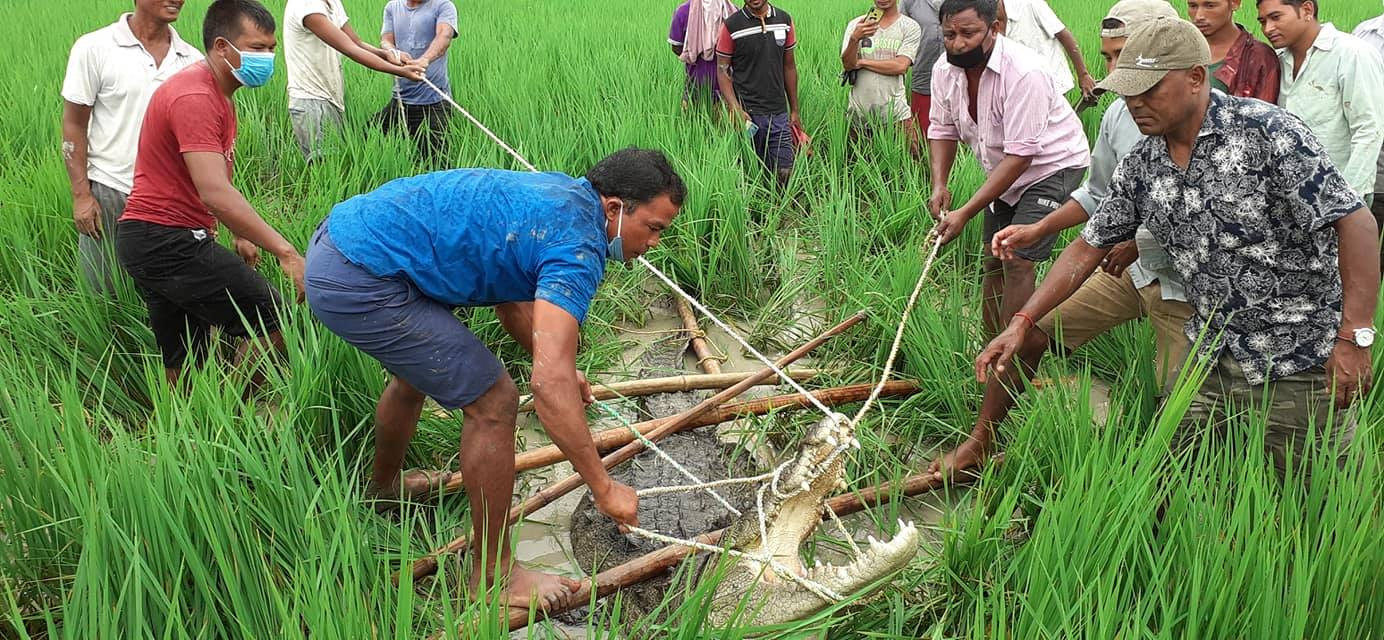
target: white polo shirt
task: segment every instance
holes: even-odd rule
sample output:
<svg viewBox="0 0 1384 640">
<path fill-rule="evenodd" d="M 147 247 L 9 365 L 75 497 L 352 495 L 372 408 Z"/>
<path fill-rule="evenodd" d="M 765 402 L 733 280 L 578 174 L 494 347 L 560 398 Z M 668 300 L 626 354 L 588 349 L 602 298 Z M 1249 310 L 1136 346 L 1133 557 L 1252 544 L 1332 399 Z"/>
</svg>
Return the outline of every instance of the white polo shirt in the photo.
<svg viewBox="0 0 1384 640">
<path fill-rule="evenodd" d="M 113 24 L 80 37 L 72 47 L 61 93 L 65 101 L 93 108 L 88 127 L 88 179 L 128 194 L 133 186 L 134 165 L 141 125 L 152 93 L 165 80 L 184 68 L 204 58 L 200 51 L 182 40 L 170 25 L 171 45 L 161 64 L 156 65 L 153 57 L 133 34 L 127 22 L 134 14 L 126 13 Z"/>
<path fill-rule="evenodd" d="M 326 100 L 344 113 L 344 84 L 340 53 L 319 38 L 303 22 L 312 14 L 322 14 L 337 28 L 345 27 L 349 19 L 341 0 L 287 0 L 283 22 L 284 52 L 287 74 L 289 99 Z"/>
</svg>

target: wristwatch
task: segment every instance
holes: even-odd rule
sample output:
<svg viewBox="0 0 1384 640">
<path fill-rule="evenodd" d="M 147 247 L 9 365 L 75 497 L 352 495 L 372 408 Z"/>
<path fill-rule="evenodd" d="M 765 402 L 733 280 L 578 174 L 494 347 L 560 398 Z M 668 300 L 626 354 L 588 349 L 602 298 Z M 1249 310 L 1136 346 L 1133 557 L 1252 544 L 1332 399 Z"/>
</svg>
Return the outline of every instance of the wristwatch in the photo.
<svg viewBox="0 0 1384 640">
<path fill-rule="evenodd" d="M 1372 327 L 1361 328 L 1355 329 L 1350 336 L 1342 335 L 1338 334 L 1337 339 L 1354 345 L 1363 349 L 1368 349 L 1372 347 L 1375 341 L 1377 331 Z"/>
</svg>

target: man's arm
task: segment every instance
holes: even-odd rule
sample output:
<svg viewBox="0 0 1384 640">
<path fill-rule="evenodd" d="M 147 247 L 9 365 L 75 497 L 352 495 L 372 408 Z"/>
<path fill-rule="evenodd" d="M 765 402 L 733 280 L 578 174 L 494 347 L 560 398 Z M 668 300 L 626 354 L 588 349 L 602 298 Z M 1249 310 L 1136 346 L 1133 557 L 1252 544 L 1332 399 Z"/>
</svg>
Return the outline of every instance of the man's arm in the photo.
<svg viewBox="0 0 1384 640">
<path fill-rule="evenodd" d="M 347 24 L 346 29 L 350 30 L 350 34 L 334 25 L 324 14 L 314 13 L 304 18 L 303 23 L 311 32 L 324 42 L 352 60 L 370 69 L 414 80 L 421 80 L 424 67 L 416 64 L 398 65 L 388 61 L 389 54 L 383 50 L 363 43 Z"/>
<path fill-rule="evenodd" d="M 516 340 L 532 357 L 534 353 L 533 336 L 533 328 L 534 302 L 513 302 L 500 304 L 494 307 L 497 316 L 502 326 L 510 336 Z"/>
<path fill-rule="evenodd" d="M 731 57 L 717 53 L 717 82 L 721 92 L 721 96 L 729 113 L 741 121 L 749 120 L 748 114 L 744 112 L 737 98 L 731 76 Z"/>
<path fill-rule="evenodd" d="M 878 22 L 868 21 L 862 18 L 857 18 L 848 23 L 843 39 L 841 56 L 843 71 L 852 71 L 860 67 L 859 62 L 859 52 L 861 40 L 872 35 L 877 29 Z"/>
<path fill-rule="evenodd" d="M 937 233 L 945 245 L 959 235 L 967 223 L 1012 187 L 1014 183 L 1032 165 L 1032 157 L 1006 154 L 998 166 L 987 174 L 986 180 L 965 204 L 947 214 L 938 224 Z"/>
<path fill-rule="evenodd" d="M 621 524 L 637 524 L 637 498 L 632 489 L 613 480 L 603 465 L 589 432 L 575 364 L 578 336 L 578 323 L 575 317 L 560 307 L 545 300 L 537 300 L 532 304 L 534 358 L 531 384 L 536 412 L 546 431 L 590 488 L 599 509 Z"/>
<path fill-rule="evenodd" d="M 440 21 L 436 26 L 435 34 L 427 49 L 417 60 L 422 65 L 426 67 L 445 54 L 455 36 L 456 32 L 450 24 Z"/>
<path fill-rule="evenodd" d="M 88 152 L 88 130 L 92 107 L 64 100 L 62 119 L 62 153 L 65 167 L 69 176 L 70 188 L 73 200 L 73 220 L 79 233 L 95 238 L 100 238 L 103 232 L 100 220 L 99 205 L 92 194 L 87 170 Z"/>
<path fill-rule="evenodd" d="M 1005 331 L 993 340 L 977 358 L 975 365 L 977 381 L 985 382 L 990 368 L 1002 375 L 1036 320 L 1042 318 L 1077 291 L 1092 274 L 1109 250 L 1091 246 L 1082 238 L 1078 238 L 1063 251 L 1037 290 L 1013 317 Z"/>
<path fill-rule="evenodd" d="M 244 197 L 230 182 L 225 158 L 221 153 L 203 151 L 185 152 L 183 156 L 191 178 L 203 203 L 214 216 L 231 231 L 237 239 L 247 241 L 273 254 L 278 260 L 285 273 L 291 277 L 301 299 L 304 291 L 303 278 L 303 259 L 294 246 L 260 217 Z"/>
<path fill-rule="evenodd" d="M 1340 239 L 1338 260 L 1343 293 L 1341 338 L 1352 339 L 1353 330 L 1372 326 L 1380 289 L 1379 229 L 1371 213 L 1364 207 L 1332 223 Z M 1346 408 L 1358 397 L 1369 392 L 1373 381 L 1370 349 L 1363 349 L 1344 339 L 1339 338 L 1327 363 L 1328 374 L 1335 387 L 1337 407 Z"/>
<path fill-rule="evenodd" d="M 1083 59 L 1078 43 L 1069 30 L 1064 29 L 1055 36 L 1064 49 L 1076 72 L 1079 86 L 1084 97 L 1093 95 L 1096 83 L 1090 73 Z"/>
<path fill-rule="evenodd" d="M 935 221 L 940 222 L 944 213 L 951 208 L 952 197 L 948 187 L 949 177 L 957 154 L 958 144 L 957 140 L 950 138 L 930 137 L 928 141 L 930 152 L 931 190 L 932 194 L 929 198 L 929 212 Z M 933 108 L 938 108 L 935 102 Z"/>
<path fill-rule="evenodd" d="M 795 61 L 794 50 L 785 51 L 784 60 L 785 88 L 789 109 L 790 122 L 801 125 L 798 92 L 798 74 Z"/>
<path fill-rule="evenodd" d="M 912 61 L 907 55 L 899 55 L 890 60 L 863 60 L 859 61 L 859 68 L 868 70 L 881 75 L 892 76 L 897 76 L 905 74 L 912 65 Z"/>
</svg>

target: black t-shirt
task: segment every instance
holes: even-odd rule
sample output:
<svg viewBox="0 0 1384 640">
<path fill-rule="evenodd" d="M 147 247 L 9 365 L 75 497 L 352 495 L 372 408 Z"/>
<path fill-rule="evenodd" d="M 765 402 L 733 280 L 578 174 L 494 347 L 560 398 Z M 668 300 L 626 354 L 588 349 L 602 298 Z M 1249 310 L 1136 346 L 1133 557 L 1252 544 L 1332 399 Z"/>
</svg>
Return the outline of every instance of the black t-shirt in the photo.
<svg viewBox="0 0 1384 640">
<path fill-rule="evenodd" d="M 750 115 L 770 115 L 788 112 L 785 87 L 784 58 L 796 45 L 795 29 L 788 13 L 770 5 L 768 14 L 763 18 L 754 15 L 747 9 L 742 9 L 725 20 L 717 47 L 717 54 L 730 59 L 734 89 L 742 108 Z"/>
</svg>

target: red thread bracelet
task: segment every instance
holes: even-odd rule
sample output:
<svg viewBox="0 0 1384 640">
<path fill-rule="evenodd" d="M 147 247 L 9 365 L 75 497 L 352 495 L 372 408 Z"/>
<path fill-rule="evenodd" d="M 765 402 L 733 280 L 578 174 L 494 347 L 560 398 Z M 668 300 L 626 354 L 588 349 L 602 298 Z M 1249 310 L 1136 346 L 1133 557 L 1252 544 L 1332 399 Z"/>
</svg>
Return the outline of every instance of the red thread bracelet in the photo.
<svg viewBox="0 0 1384 640">
<path fill-rule="evenodd" d="M 1014 317 L 1021 318 L 1025 320 L 1029 323 L 1031 327 L 1036 327 L 1036 321 L 1028 314 L 1021 311 L 1013 313 Z"/>
</svg>

